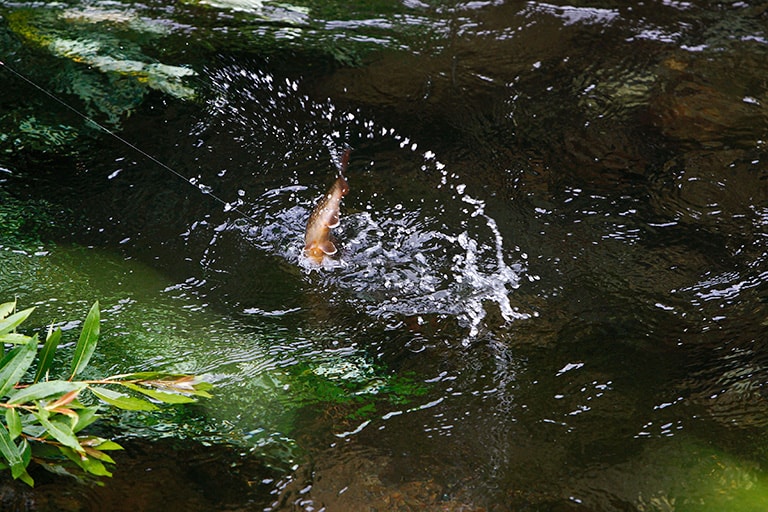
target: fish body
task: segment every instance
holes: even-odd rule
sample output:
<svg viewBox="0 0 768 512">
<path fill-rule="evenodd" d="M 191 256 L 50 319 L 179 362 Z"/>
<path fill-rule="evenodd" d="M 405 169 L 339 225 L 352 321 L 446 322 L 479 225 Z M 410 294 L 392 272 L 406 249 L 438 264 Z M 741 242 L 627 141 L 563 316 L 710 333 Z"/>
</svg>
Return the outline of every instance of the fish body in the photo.
<svg viewBox="0 0 768 512">
<path fill-rule="evenodd" d="M 317 205 L 310 216 L 306 225 L 304 255 L 317 264 L 321 264 L 326 256 L 334 256 L 338 253 L 337 242 L 330 231 L 339 225 L 339 213 L 341 200 L 350 190 L 344 174 L 349 156 L 349 150 L 347 150 L 342 158 L 342 163 L 339 175 L 326 194 Z"/>
</svg>

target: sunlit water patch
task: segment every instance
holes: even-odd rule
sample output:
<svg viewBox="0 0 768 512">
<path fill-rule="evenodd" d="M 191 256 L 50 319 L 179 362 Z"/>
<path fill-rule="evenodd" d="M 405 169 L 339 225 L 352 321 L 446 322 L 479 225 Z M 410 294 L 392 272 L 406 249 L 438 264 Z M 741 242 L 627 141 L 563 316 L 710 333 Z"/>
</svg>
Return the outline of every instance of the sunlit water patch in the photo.
<svg viewBox="0 0 768 512">
<path fill-rule="evenodd" d="M 510 296 L 526 276 L 524 251 L 505 240 L 484 201 L 473 197 L 465 184 L 430 150 L 391 128 L 380 126 L 360 112 L 342 111 L 329 100 L 320 103 L 302 94 L 299 81 L 277 78 L 270 73 L 228 64 L 209 73 L 215 87 L 204 119 L 194 130 L 201 141 L 223 136 L 253 157 L 249 170 L 238 169 L 237 186 L 220 179 L 231 172 L 225 168 L 207 184 L 214 190 L 237 189 L 217 194 L 231 199 L 223 207 L 232 215 L 213 230 L 219 232 L 237 230 L 255 247 L 305 269 L 306 279 L 324 289 L 338 290 L 331 300 L 345 301 L 376 318 L 390 323 L 394 317 L 415 317 L 428 314 L 454 316 L 473 339 L 489 326 L 485 321 L 489 308 L 495 308 L 504 323 L 531 316 L 512 305 Z M 347 176 L 352 189 L 343 202 L 341 223 L 336 232 L 342 246 L 340 259 L 317 268 L 302 256 L 304 228 L 313 206 L 333 177 L 336 156 L 347 143 L 354 147 Z M 274 148 L 285 148 L 285 154 L 275 154 Z M 215 252 L 215 239 L 209 249 Z"/>
<path fill-rule="evenodd" d="M 257 323 L 249 316 L 246 322 L 217 314 L 193 297 L 187 296 L 176 286 L 168 286 L 167 278 L 141 264 L 101 250 L 48 246 L 45 251 L 5 250 L 0 246 L 0 287 L 9 299 L 15 297 L 21 307 L 37 307 L 29 327 L 42 331 L 49 321 L 61 327 L 65 334 L 51 374 L 55 377 L 62 361 L 69 361 L 84 313 L 96 297 L 101 303 L 102 325 L 98 348 L 84 377 L 91 378 L 148 370 L 180 372 L 203 376 L 215 385 L 214 396 L 190 406 L 168 408 L 150 414 L 138 412 L 114 413 L 112 424 L 118 426 L 122 435 L 146 438 L 175 437 L 241 445 L 259 455 L 268 455 L 285 465 L 291 461 L 297 446 L 292 437 L 300 409 L 322 403 L 344 408 L 362 417 L 366 404 L 375 401 L 406 402 L 425 393 L 426 387 L 406 376 L 392 375 L 356 344 L 346 332 L 325 330 L 321 333 L 297 326 L 289 330 L 282 328 L 279 319 L 267 316 Z M 27 276 L 23 284 L 18 277 Z"/>
</svg>

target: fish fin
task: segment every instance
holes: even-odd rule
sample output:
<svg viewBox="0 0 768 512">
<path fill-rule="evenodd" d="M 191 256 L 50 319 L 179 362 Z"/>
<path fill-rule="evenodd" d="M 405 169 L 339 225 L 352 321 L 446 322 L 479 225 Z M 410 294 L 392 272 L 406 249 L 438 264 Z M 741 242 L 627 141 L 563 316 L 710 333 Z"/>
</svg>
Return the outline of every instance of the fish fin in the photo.
<svg viewBox="0 0 768 512">
<path fill-rule="evenodd" d="M 329 216 L 328 222 L 327 223 L 327 227 L 331 229 L 335 228 L 339 226 L 340 222 L 339 212 L 337 210 L 336 212 Z"/>
<path fill-rule="evenodd" d="M 317 246 L 321 251 L 327 255 L 335 255 L 338 250 L 332 241 L 326 240 L 318 243 Z"/>
</svg>

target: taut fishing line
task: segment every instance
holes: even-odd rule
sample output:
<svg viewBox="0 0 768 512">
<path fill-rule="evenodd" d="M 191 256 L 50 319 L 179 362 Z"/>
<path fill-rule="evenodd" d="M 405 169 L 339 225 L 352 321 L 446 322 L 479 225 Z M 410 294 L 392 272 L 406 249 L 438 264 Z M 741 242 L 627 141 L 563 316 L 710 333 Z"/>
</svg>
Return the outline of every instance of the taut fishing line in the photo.
<svg viewBox="0 0 768 512">
<path fill-rule="evenodd" d="M 226 211 L 234 211 L 247 221 L 257 221 L 253 217 L 241 211 L 235 206 L 219 197 L 211 191 L 205 191 L 195 184 L 188 178 L 171 167 L 127 140 L 69 104 L 21 73 L 10 67 L 2 61 L 0 61 L 0 66 L 7 70 L 16 76 L 43 93 L 55 101 L 84 119 L 104 132 L 108 134 L 167 171 L 199 190 L 202 194 L 207 195 L 223 205 Z"/>
</svg>

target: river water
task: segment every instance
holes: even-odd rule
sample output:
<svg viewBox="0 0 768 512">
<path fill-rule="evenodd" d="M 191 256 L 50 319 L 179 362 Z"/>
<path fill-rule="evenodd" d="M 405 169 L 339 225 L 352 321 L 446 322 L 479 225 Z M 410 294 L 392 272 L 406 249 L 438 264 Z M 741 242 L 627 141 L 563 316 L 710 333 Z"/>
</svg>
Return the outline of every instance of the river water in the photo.
<svg viewBox="0 0 768 512">
<path fill-rule="evenodd" d="M 768 174 L 765 163 L 768 132 L 768 6 L 736 1 L 451 2 L 283 3 L 225 0 L 190 1 L 168 5 L 162 2 L 0 2 L 1 61 L 107 128 L 108 134 L 6 69 L 0 69 L 0 236 L 0 298 L 36 306 L 39 326 L 54 319 L 75 332 L 93 299 L 101 301 L 103 326 L 94 370 L 114 373 L 155 368 L 204 374 L 217 385 L 215 398 L 155 416 L 111 415 L 107 427 L 129 447 L 104 487 L 96 488 L 50 477 L 34 490 L 6 484 L 2 499 L 19 510 L 169 510 L 168 495 L 184 510 L 322 510 L 665 511 L 764 510 L 767 506 L 768 340 Z M 340 224 L 341 258 L 336 265 L 313 269 L 301 256 L 306 218 L 334 178 L 339 151 L 352 147 Z"/>
</svg>

